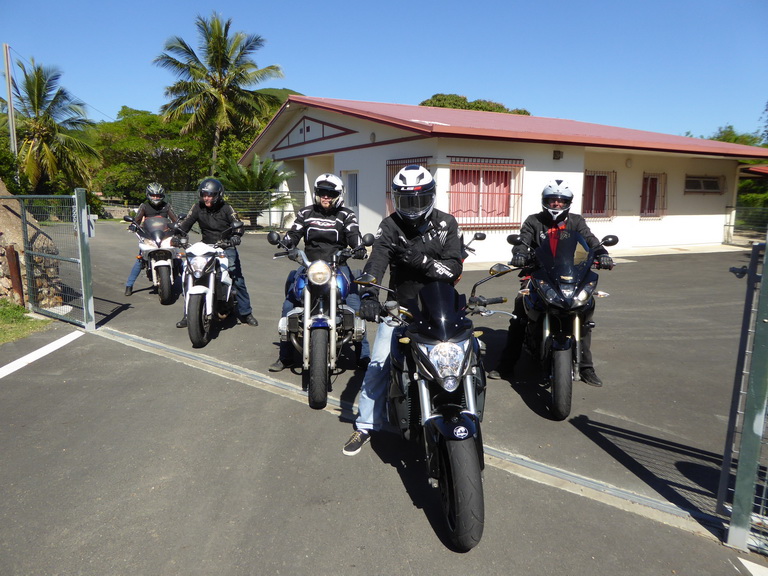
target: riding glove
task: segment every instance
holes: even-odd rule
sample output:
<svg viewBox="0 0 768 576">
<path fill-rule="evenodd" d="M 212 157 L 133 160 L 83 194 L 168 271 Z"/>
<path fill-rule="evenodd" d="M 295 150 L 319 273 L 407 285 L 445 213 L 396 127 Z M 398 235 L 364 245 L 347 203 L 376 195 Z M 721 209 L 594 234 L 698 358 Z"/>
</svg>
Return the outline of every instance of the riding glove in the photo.
<svg viewBox="0 0 768 576">
<path fill-rule="evenodd" d="M 358 315 L 364 320 L 373 322 L 377 321 L 381 311 L 381 306 L 378 300 L 373 298 L 367 298 L 362 300 Z"/>
<path fill-rule="evenodd" d="M 230 243 L 233 247 L 236 246 L 240 245 L 241 241 L 241 237 L 239 236 L 232 236 L 230 239 Z"/>
<path fill-rule="evenodd" d="M 528 257 L 526 254 L 517 252 L 519 253 L 513 253 L 510 263 L 513 267 L 517 267 L 521 268 L 526 266 L 528 263 Z"/>
<path fill-rule="evenodd" d="M 610 270 L 615 266 L 612 259 L 609 255 L 605 254 L 600 256 L 599 257 L 599 267 L 602 269 L 606 269 Z"/>
</svg>

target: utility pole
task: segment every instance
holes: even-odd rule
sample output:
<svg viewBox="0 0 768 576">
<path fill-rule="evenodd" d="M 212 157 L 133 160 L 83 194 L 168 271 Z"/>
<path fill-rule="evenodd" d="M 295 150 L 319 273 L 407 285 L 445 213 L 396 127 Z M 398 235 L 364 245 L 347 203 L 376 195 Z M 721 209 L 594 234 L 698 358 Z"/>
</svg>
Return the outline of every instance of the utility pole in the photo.
<svg viewBox="0 0 768 576">
<path fill-rule="evenodd" d="M 3 44 L 6 83 L 7 95 L 7 110 L 11 152 L 16 156 L 18 155 L 17 139 L 16 135 L 15 118 L 13 105 L 12 84 L 10 52 L 10 48 L 8 44 Z"/>
</svg>

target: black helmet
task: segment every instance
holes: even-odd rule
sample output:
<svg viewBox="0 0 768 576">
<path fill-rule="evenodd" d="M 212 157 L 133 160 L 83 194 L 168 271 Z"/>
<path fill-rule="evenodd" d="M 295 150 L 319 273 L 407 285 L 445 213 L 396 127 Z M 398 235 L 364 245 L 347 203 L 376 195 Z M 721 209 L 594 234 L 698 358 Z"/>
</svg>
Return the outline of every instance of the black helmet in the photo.
<svg viewBox="0 0 768 576">
<path fill-rule="evenodd" d="M 431 212 L 435 202 L 436 190 L 436 184 L 431 174 L 426 168 L 416 165 L 408 165 L 397 173 L 392 182 L 393 200 L 394 208 L 403 219 L 417 226 L 427 218 Z"/>
<path fill-rule="evenodd" d="M 156 182 L 151 182 L 146 188 L 146 197 L 148 201 L 152 206 L 156 208 L 161 205 L 164 201 L 165 195 L 165 191 L 162 185 Z"/>
<path fill-rule="evenodd" d="M 213 206 L 216 206 L 223 202 L 224 187 L 218 179 L 212 178 L 205 178 L 200 184 L 198 188 L 199 197 L 201 204 L 205 204 L 203 200 L 205 196 L 209 196 L 213 197 Z"/>
</svg>

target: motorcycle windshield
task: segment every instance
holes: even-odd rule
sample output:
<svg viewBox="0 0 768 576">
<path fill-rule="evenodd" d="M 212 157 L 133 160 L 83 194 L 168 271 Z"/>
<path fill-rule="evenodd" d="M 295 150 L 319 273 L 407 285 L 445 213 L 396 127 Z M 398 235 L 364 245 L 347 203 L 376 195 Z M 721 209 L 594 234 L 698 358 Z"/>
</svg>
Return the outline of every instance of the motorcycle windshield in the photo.
<svg viewBox="0 0 768 576">
<path fill-rule="evenodd" d="M 415 310 L 414 319 L 410 326 L 411 330 L 432 340 L 447 341 L 457 338 L 462 339 L 467 338 L 465 332 L 472 327 L 471 321 L 467 319 L 464 310 L 466 299 L 456 291 L 452 285 L 442 282 L 434 282 L 425 285 L 418 294 L 418 302 L 411 302 L 409 308 L 411 312 Z"/>
<path fill-rule="evenodd" d="M 547 275 L 559 284 L 577 284 L 590 270 L 594 257 L 594 253 L 582 235 L 575 231 L 564 229 L 558 229 L 549 233 L 536 250 L 536 257 L 542 269 L 546 271 Z"/>
<path fill-rule="evenodd" d="M 147 236 L 155 241 L 159 244 L 162 239 L 171 234 L 170 221 L 169 219 L 158 216 L 156 217 L 151 217 L 145 218 L 141 225 L 147 234 Z"/>
</svg>

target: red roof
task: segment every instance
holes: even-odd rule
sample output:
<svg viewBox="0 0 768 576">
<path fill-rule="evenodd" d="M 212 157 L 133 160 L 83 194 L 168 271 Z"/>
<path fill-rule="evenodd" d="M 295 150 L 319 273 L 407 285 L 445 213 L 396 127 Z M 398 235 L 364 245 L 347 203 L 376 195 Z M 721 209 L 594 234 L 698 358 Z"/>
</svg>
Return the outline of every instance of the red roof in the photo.
<svg viewBox="0 0 768 576">
<path fill-rule="evenodd" d="M 687 137 L 553 118 L 421 106 L 357 101 L 291 95 L 273 120 L 282 114 L 292 104 L 327 110 L 401 128 L 430 137 L 461 137 L 512 140 L 517 141 L 668 152 L 746 158 L 768 158 L 768 148 L 756 147 L 696 138 Z"/>
<path fill-rule="evenodd" d="M 760 176 L 768 176 L 768 165 L 752 165 L 748 166 L 741 167 L 741 172 L 744 174 Z"/>
</svg>

